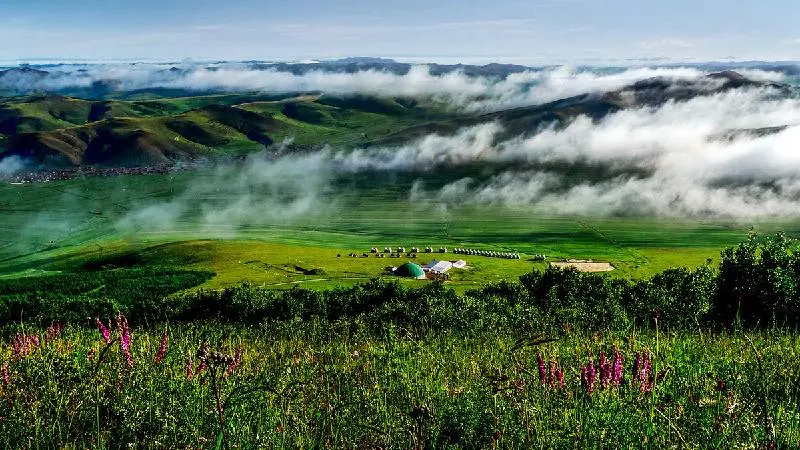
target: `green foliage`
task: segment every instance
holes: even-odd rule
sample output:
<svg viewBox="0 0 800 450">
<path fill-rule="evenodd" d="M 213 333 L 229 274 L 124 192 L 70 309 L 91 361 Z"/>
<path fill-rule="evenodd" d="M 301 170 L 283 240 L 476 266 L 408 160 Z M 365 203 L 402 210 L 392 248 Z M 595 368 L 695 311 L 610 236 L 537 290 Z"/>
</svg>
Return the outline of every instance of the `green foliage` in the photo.
<svg viewBox="0 0 800 450">
<path fill-rule="evenodd" d="M 191 271 L 156 268 L 122 269 L 84 272 L 0 280 L 0 322 L 31 321 L 42 323 L 61 321 L 84 324 L 88 318 L 110 315 L 119 310 L 131 315 L 133 321 L 162 320 L 178 315 L 184 308 L 174 300 L 167 299 L 167 295 L 202 284 L 214 275 L 209 272 Z"/>
<path fill-rule="evenodd" d="M 798 298 L 798 285 L 800 281 L 800 253 L 797 242 L 790 239 L 781 233 L 762 239 L 756 233 L 751 233 L 746 241 L 733 248 L 728 248 L 723 251 L 719 271 L 717 294 L 714 313 L 716 320 L 726 324 L 740 323 L 745 326 L 787 326 L 796 327 L 800 322 L 800 298 Z"/>
</svg>

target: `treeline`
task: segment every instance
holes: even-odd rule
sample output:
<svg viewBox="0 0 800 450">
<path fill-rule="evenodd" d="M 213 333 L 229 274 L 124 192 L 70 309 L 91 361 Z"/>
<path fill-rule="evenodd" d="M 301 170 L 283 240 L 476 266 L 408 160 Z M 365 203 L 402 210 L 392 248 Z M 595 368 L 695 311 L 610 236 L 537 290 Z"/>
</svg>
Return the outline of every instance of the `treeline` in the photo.
<svg viewBox="0 0 800 450">
<path fill-rule="evenodd" d="M 762 238 L 752 233 L 745 242 L 723 251 L 718 268 L 707 264 L 694 269 L 672 268 L 644 280 L 614 279 L 606 275 L 551 268 L 543 271 L 533 271 L 515 280 L 500 281 L 460 295 L 438 281 L 419 288 L 407 288 L 392 279 L 377 279 L 351 287 L 319 291 L 296 287 L 287 291 L 275 291 L 245 283 L 220 291 L 199 291 L 162 297 L 142 296 L 121 300 L 102 297 L 82 297 L 57 304 L 0 301 L 0 317 L 6 321 L 26 320 L 44 322 L 58 320 L 85 322 L 93 317 L 110 317 L 119 309 L 135 322 L 213 320 L 254 323 L 317 319 L 332 321 L 348 320 L 378 330 L 388 325 L 414 330 L 471 330 L 507 328 L 540 331 L 572 327 L 595 330 L 658 326 L 665 330 L 704 327 L 796 327 L 800 321 L 800 252 L 796 243 L 782 234 Z M 189 272 L 170 276 L 191 277 Z"/>
</svg>

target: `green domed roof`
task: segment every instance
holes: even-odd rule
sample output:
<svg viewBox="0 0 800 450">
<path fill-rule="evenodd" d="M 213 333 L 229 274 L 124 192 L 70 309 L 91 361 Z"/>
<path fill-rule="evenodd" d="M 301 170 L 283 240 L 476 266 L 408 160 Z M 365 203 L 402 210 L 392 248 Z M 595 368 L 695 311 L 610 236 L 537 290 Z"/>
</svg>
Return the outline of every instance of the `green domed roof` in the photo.
<svg viewBox="0 0 800 450">
<path fill-rule="evenodd" d="M 408 262 L 404 264 L 397 268 L 394 272 L 395 275 L 405 277 L 421 279 L 421 278 L 425 278 L 425 274 L 421 267 L 417 264 Z"/>
</svg>

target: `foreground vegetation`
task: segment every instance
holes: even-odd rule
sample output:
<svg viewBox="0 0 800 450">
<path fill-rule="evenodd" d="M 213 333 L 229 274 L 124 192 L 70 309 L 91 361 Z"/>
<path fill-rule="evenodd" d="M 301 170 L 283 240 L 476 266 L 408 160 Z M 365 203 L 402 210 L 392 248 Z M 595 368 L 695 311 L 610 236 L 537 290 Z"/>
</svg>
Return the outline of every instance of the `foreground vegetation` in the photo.
<svg viewBox="0 0 800 450">
<path fill-rule="evenodd" d="M 437 282 L 415 290 L 382 280 L 326 292 L 296 288 L 282 293 L 252 286 L 168 296 L 162 301 L 104 303 L 100 297 L 84 296 L 68 307 L 7 294 L 36 280 L 2 282 L 4 321 L 0 346 L 0 445 L 6 448 L 488 448 L 795 448 L 800 439 L 800 337 L 797 333 L 800 254 L 796 243 L 781 234 L 763 239 L 754 234 L 738 246 L 724 250 L 719 266 L 669 270 L 649 279 L 635 282 L 566 270 L 533 271 L 516 281 L 497 282 L 462 295 Z M 141 272 L 142 279 L 197 283 L 208 274 Z M 127 271 L 96 272 L 90 280 L 103 280 L 123 299 Z M 39 291 L 44 293 L 58 285 L 52 280 Z M 65 287 L 77 285 L 68 277 L 60 278 Z"/>
<path fill-rule="evenodd" d="M 307 322 L 270 323 L 259 327 L 204 325 L 143 329 L 112 326 L 108 345 L 99 331 L 69 327 L 58 334 L 53 328 L 39 332 L 38 344 L 25 344 L 38 330 L 20 330 L 1 347 L 3 356 L 0 411 L 0 441 L 5 448 L 384 448 L 735 448 L 791 448 L 800 438 L 800 417 L 797 409 L 800 341 L 794 333 L 673 334 L 625 332 L 596 334 L 568 333 L 554 341 L 501 329 L 489 334 L 413 333 L 391 326 L 378 336 L 354 322 L 336 323 L 314 320 Z"/>
</svg>

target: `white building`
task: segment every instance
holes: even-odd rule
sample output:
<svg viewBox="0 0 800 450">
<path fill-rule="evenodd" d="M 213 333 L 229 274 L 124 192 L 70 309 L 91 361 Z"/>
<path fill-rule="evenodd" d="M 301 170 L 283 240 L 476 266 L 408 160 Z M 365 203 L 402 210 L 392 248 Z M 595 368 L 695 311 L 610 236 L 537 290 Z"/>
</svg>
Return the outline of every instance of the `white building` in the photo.
<svg viewBox="0 0 800 450">
<path fill-rule="evenodd" d="M 423 270 L 427 272 L 437 273 L 438 274 L 445 273 L 453 267 L 453 263 L 449 261 L 440 261 L 434 260 L 423 267 Z"/>
</svg>

